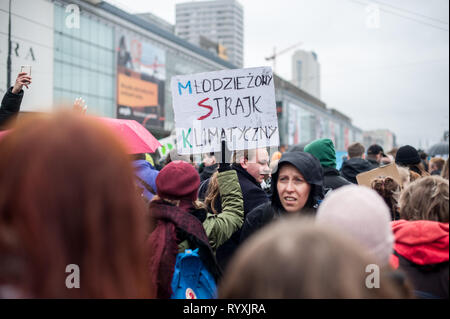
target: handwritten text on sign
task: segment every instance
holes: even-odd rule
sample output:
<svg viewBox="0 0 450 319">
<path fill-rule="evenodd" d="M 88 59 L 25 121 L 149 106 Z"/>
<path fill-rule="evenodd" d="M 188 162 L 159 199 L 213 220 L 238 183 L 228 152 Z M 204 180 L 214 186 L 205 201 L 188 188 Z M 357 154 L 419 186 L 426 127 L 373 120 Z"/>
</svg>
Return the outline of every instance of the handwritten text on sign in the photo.
<svg viewBox="0 0 450 319">
<path fill-rule="evenodd" d="M 252 149 L 252 148 L 278 146 L 279 142 L 278 122 L 277 120 L 273 74 L 271 68 L 267 67 L 245 69 L 229 70 L 199 74 L 173 77 L 171 83 L 177 138 L 178 153 L 185 154 L 216 152 L 221 150 L 221 140 L 226 139 L 229 149 L 233 150 Z"/>
</svg>

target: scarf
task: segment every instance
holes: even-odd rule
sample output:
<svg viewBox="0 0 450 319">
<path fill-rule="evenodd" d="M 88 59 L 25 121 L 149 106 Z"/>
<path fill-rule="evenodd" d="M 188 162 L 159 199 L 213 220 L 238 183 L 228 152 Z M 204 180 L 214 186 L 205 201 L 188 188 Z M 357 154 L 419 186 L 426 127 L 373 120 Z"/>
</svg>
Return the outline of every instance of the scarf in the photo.
<svg viewBox="0 0 450 319">
<path fill-rule="evenodd" d="M 198 218 L 184 210 L 169 203 L 159 200 L 151 202 L 149 206 L 150 215 L 155 221 L 156 227 L 149 236 L 147 240 L 147 244 L 150 251 L 149 266 L 151 279 L 156 289 L 156 296 L 160 299 L 169 299 L 172 294 L 171 283 L 175 267 L 176 257 L 178 253 L 178 243 L 187 239 L 192 249 L 199 248 L 200 257 L 208 270 L 213 276 L 217 282 L 221 275 L 221 271 L 218 265 L 202 224 Z"/>
</svg>

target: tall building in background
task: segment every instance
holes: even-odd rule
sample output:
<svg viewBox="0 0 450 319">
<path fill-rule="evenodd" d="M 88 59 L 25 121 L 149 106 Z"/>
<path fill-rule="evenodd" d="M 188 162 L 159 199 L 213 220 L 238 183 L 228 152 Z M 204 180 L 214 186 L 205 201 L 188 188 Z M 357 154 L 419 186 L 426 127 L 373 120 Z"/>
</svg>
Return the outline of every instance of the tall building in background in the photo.
<svg viewBox="0 0 450 319">
<path fill-rule="evenodd" d="M 293 54 L 292 61 L 292 81 L 296 86 L 319 99 L 320 99 L 320 65 L 318 61 L 317 54 L 314 52 L 309 52 L 302 50 L 298 50 Z"/>
<path fill-rule="evenodd" d="M 243 68 L 243 7 L 237 0 L 214 0 L 210 1 L 189 2 L 176 4 L 176 24 L 175 29 L 176 35 L 198 46 L 202 47 L 206 45 L 205 49 L 215 52 L 219 56 L 224 59 L 239 67 Z"/>
</svg>

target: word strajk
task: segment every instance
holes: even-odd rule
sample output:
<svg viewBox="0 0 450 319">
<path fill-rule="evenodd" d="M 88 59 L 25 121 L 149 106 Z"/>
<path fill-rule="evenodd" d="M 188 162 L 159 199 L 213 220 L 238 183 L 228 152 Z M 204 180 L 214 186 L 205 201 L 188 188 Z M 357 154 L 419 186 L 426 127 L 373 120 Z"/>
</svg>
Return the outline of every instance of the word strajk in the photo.
<svg viewBox="0 0 450 319">
<path fill-rule="evenodd" d="M 198 118 L 197 120 L 203 120 L 213 115 L 212 119 L 217 119 L 223 117 L 227 117 L 231 115 L 244 115 L 245 118 L 247 118 L 253 113 L 263 113 L 258 107 L 257 103 L 261 100 L 261 96 L 257 97 L 253 96 L 245 96 L 247 97 L 238 98 L 234 99 L 230 97 L 225 97 L 215 98 L 212 100 L 216 103 L 212 103 L 214 107 L 208 104 L 206 104 L 211 99 L 207 98 L 196 104 L 200 107 L 208 109 L 209 111 L 208 113 Z"/>
</svg>

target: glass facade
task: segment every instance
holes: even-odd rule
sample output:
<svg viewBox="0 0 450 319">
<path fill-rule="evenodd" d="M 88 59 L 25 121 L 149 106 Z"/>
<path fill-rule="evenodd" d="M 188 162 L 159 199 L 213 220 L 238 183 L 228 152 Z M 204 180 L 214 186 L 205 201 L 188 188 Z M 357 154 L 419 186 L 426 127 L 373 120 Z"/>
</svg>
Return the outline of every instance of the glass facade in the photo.
<svg viewBox="0 0 450 319">
<path fill-rule="evenodd" d="M 115 95 L 115 61 L 114 38 L 114 28 L 99 20 L 99 19 L 81 12 L 79 28 L 67 28 L 66 21 L 68 15 L 65 11 L 65 7 L 55 2 L 54 9 L 54 99 L 56 107 L 62 103 L 72 103 L 76 97 L 83 97 L 88 105 L 88 112 L 99 116 L 114 117 L 116 112 Z"/>
</svg>

